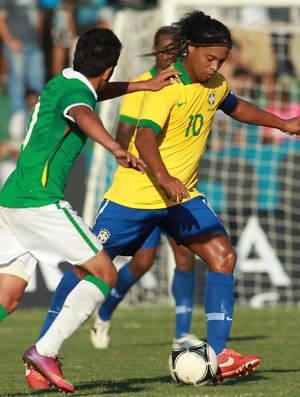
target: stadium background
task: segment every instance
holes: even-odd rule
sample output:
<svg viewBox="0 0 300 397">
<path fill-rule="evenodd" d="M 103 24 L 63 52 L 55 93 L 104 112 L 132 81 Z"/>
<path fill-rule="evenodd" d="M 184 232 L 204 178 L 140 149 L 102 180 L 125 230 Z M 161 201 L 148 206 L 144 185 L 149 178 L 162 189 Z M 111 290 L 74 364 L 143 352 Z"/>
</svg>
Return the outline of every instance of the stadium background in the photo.
<svg viewBox="0 0 300 397">
<path fill-rule="evenodd" d="M 256 307 L 279 304 L 291 305 L 300 304 L 300 256 L 298 248 L 300 244 L 300 141 L 295 139 L 277 140 L 271 141 L 264 139 L 264 130 L 257 127 L 242 125 L 221 116 L 215 119 L 210 144 L 199 171 L 199 189 L 205 193 L 210 203 L 225 224 L 239 257 L 236 272 L 236 295 L 238 304 Z M 238 83 L 236 78 L 234 89 L 261 106 L 267 106 L 271 89 L 272 101 L 280 112 L 283 107 L 283 93 L 289 93 L 289 104 L 300 115 L 299 105 L 300 93 L 300 73 L 295 54 L 300 54 L 299 7 L 295 7 L 293 1 L 283 4 L 293 16 L 289 22 L 276 20 L 269 24 L 254 24 L 246 26 L 239 18 L 239 11 L 247 2 L 240 1 L 216 1 L 201 2 L 203 10 L 223 21 L 232 31 L 237 48 L 232 51 L 234 55 L 245 55 L 240 61 L 245 70 L 251 71 L 251 80 L 247 74 Z M 170 0 L 160 2 L 159 7 L 135 10 L 131 8 L 121 10 L 115 15 L 114 30 L 123 43 L 123 53 L 112 80 L 131 79 L 151 66 L 151 60 L 140 56 L 151 49 L 153 34 L 163 24 L 168 24 L 177 19 L 186 12 L 199 8 L 198 1 L 179 2 Z M 79 158 L 69 180 L 66 195 L 74 207 L 83 217 L 91 225 L 103 193 L 110 184 L 116 165 L 113 159 L 104 150 L 89 143 L 87 148 Z M 166 242 L 163 238 L 150 278 L 144 280 L 134 287 L 123 304 L 154 304 L 171 303 L 170 284 L 174 267 L 174 259 Z M 67 265 L 63 264 L 58 268 L 45 269 L 39 265 L 22 301 L 22 307 L 48 306 L 54 289 Z M 114 135 L 120 99 L 102 103 L 99 111 L 106 127 Z M 271 88 L 266 76 L 272 59 L 262 59 L 268 55 L 267 46 L 270 38 L 277 41 L 275 71 L 278 75 Z M 195 294 L 196 303 L 202 303 L 205 266 L 199 259 L 196 266 L 197 280 Z M 283 3 L 273 0 L 272 2 L 260 1 L 258 6 L 272 7 L 275 12 Z M 292 71 L 287 69 L 278 74 L 279 64 L 292 64 Z M 234 81 L 230 70 L 226 70 L 230 82 L 234 87 Z M 117 266 L 121 265 L 125 259 L 118 257 Z M 259 48 L 266 37 L 267 41 L 266 47 Z M 241 40 L 247 36 L 246 44 Z M 260 65 L 267 65 L 264 71 Z"/>
</svg>

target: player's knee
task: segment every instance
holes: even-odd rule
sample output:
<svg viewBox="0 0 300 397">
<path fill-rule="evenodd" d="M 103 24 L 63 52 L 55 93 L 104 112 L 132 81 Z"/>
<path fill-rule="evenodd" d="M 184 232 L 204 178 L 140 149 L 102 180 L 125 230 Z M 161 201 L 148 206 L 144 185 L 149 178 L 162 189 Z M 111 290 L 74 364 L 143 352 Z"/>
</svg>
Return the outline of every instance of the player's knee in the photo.
<svg viewBox="0 0 300 397">
<path fill-rule="evenodd" d="M 19 307 L 20 299 L 12 298 L 14 299 L 12 299 L 8 302 L 7 302 L 3 305 L 5 308 L 8 314 L 10 314 L 14 311 Z"/>
<path fill-rule="evenodd" d="M 237 259 L 237 255 L 235 251 L 232 249 L 222 255 L 219 259 L 220 259 L 218 262 L 216 271 L 223 273 L 232 274 L 234 270 Z"/>
<path fill-rule="evenodd" d="M 102 280 L 112 288 L 116 283 L 117 282 L 118 274 L 117 270 L 112 261 L 110 265 L 107 264 L 104 266 L 100 264 L 94 270 L 91 274 L 95 277 L 100 279 Z"/>
<path fill-rule="evenodd" d="M 1 268 L 0 277 L 0 302 L 3 306 L 8 314 L 12 313 L 12 312 L 18 308 L 21 299 L 24 293 L 26 287 L 28 283 L 27 280 L 27 276 L 21 272 L 18 273 L 16 270 L 18 270 L 18 266 L 9 266 Z"/>
<path fill-rule="evenodd" d="M 117 282 L 118 274 L 117 270 L 115 266 L 112 261 L 104 250 L 102 251 L 85 263 L 77 267 L 81 270 L 81 280 L 83 275 L 90 274 L 96 278 L 103 280 L 106 283 L 112 288 L 115 284 Z"/>
<path fill-rule="evenodd" d="M 4 294 L 0 294 L 0 302 L 1 304 L 5 309 L 8 315 L 9 314 L 10 314 L 18 308 L 22 295 L 23 294 L 18 291 L 11 291 L 7 290 L 4 292 L 6 292 L 4 296 Z"/>
<path fill-rule="evenodd" d="M 109 272 L 102 278 L 111 288 L 116 284 L 118 277 L 118 272 L 115 266 L 112 263 L 112 265 Z"/>
<path fill-rule="evenodd" d="M 190 271 L 194 270 L 195 266 L 195 255 L 189 250 L 185 248 L 183 248 L 185 249 L 178 252 L 174 252 L 175 256 L 176 268 L 182 271 Z"/>
</svg>

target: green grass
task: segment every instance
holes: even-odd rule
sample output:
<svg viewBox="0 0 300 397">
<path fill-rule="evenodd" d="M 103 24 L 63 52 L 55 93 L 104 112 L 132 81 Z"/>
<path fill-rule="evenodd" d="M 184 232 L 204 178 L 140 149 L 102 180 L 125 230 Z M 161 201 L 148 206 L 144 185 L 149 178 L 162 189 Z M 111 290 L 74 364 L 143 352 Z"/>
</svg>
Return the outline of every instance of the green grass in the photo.
<svg viewBox="0 0 300 397">
<path fill-rule="evenodd" d="M 300 397 L 300 353 L 299 334 L 300 324 L 299 307 L 287 308 L 281 307 L 256 310 L 245 308 L 236 308 L 229 347 L 246 354 L 259 354 L 261 358 L 261 366 L 247 377 L 228 379 L 221 384 L 198 387 L 179 387 L 172 381 L 168 371 L 167 363 L 174 329 L 173 308 L 154 308 L 117 309 L 112 323 L 110 348 L 105 350 L 95 350 L 89 342 L 89 330 L 93 320 L 90 320 L 62 346 L 61 354 L 64 358 L 64 371 L 66 378 L 75 384 L 75 396 L 120 397 L 278 397 L 283 396 Z M 34 342 L 43 319 L 45 310 L 20 310 L 1 323 L 0 352 L 1 356 L 0 373 L 0 396 L 42 396 L 55 397 L 61 394 L 54 389 L 49 391 L 36 391 L 28 389 L 25 380 L 21 357 L 23 352 Z M 203 308 L 196 308 L 194 315 L 192 332 L 204 340 L 206 335 Z"/>
</svg>

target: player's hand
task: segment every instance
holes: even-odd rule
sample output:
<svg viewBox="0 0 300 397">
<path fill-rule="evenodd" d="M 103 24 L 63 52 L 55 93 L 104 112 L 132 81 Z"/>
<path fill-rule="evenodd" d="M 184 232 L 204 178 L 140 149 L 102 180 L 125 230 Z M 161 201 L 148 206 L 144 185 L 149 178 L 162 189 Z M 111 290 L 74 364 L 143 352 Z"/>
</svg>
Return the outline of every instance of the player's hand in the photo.
<svg viewBox="0 0 300 397">
<path fill-rule="evenodd" d="M 285 120 L 284 126 L 285 127 L 280 130 L 288 135 L 296 135 L 297 138 L 300 138 L 300 117 L 296 117 L 291 119 Z"/>
<path fill-rule="evenodd" d="M 154 77 L 146 81 L 145 82 L 145 83 L 148 88 L 144 89 L 146 90 L 153 91 L 157 91 L 161 89 L 166 86 L 174 84 L 176 82 L 180 82 L 178 76 L 182 74 L 180 71 L 173 69 L 169 69 L 167 70 L 161 72 L 161 73 Z"/>
<path fill-rule="evenodd" d="M 117 148 L 113 153 L 118 163 L 122 166 L 126 168 L 133 168 L 145 174 L 145 170 L 147 167 L 146 163 L 141 159 L 136 157 L 132 154 L 120 148 Z"/>
<path fill-rule="evenodd" d="M 187 189 L 186 188 L 179 179 L 175 178 L 170 175 L 166 175 L 162 176 L 157 177 L 159 185 L 165 192 L 168 199 L 172 199 L 174 202 L 178 202 L 180 203 L 185 199 L 190 199 L 190 195 Z"/>
</svg>

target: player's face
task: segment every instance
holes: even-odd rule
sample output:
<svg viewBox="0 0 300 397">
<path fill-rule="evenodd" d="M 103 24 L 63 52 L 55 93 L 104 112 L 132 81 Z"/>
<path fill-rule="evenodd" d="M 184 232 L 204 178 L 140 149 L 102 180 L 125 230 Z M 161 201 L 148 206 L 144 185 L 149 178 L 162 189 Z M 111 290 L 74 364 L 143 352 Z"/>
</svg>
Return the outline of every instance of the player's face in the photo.
<svg viewBox="0 0 300 397">
<path fill-rule="evenodd" d="M 159 72 L 166 69 L 170 66 L 171 66 L 172 60 L 170 55 L 168 54 L 158 54 L 156 57 L 156 66 Z M 172 37 L 167 35 L 166 36 L 162 36 L 160 37 L 158 45 L 152 49 L 155 52 L 157 52 L 166 50 L 172 46 Z"/>
<path fill-rule="evenodd" d="M 209 80 L 220 68 L 229 55 L 230 49 L 226 47 L 219 46 L 203 47 L 189 46 L 188 49 L 187 55 L 183 62 L 185 68 L 187 72 L 193 83 L 199 82 L 204 83 L 208 82 Z"/>
</svg>

